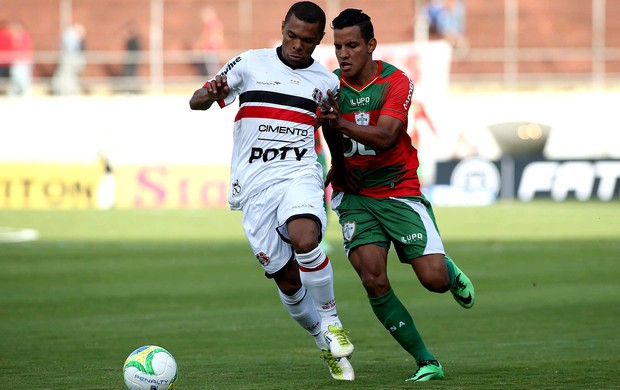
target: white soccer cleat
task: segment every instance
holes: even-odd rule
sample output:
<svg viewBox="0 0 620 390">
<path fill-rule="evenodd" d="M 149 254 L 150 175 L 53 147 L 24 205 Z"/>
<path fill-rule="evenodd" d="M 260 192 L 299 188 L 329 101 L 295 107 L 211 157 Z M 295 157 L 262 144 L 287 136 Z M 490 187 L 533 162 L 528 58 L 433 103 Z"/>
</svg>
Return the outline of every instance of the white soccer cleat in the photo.
<svg viewBox="0 0 620 390">
<path fill-rule="evenodd" d="M 327 350 L 322 350 L 320 357 L 325 360 L 328 365 L 329 370 L 332 378 L 336 380 L 340 380 L 353 381 L 355 378 L 354 370 L 350 363 L 346 357 L 338 358 L 334 358 L 331 352 Z"/>
<path fill-rule="evenodd" d="M 325 339 L 329 347 L 331 353 L 335 358 L 350 357 L 354 350 L 354 346 L 351 341 L 347 335 L 348 331 L 339 326 L 335 325 L 330 325 L 327 330 L 324 334 Z"/>
</svg>

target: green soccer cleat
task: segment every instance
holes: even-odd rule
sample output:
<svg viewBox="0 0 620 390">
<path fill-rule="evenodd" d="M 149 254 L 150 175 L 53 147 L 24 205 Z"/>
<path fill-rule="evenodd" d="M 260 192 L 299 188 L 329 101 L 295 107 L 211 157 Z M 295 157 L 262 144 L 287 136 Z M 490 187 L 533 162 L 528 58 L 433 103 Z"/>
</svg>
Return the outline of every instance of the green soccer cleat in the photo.
<svg viewBox="0 0 620 390">
<path fill-rule="evenodd" d="M 448 261 L 453 265 L 455 273 L 455 280 L 450 288 L 451 294 L 452 292 L 454 298 L 462 307 L 466 308 L 470 308 L 474 305 L 475 297 L 475 293 L 473 284 L 470 280 L 456 265 L 447 255 L 445 260 Z"/>
<path fill-rule="evenodd" d="M 329 347 L 330 351 L 335 358 L 347 357 L 351 356 L 354 350 L 354 346 L 351 341 L 347 335 L 348 331 L 339 326 L 335 325 L 330 325 L 327 330 L 324 334 L 325 339 Z"/>
<path fill-rule="evenodd" d="M 441 379 L 444 377 L 443 369 L 440 363 L 436 360 L 422 360 L 418 362 L 418 369 L 412 377 L 405 381 L 418 381 L 418 382 L 434 380 Z"/>
<path fill-rule="evenodd" d="M 340 380 L 353 381 L 355 377 L 353 368 L 350 363 L 346 357 L 339 358 L 335 358 L 329 350 L 322 350 L 320 357 L 325 360 L 328 365 L 329 370 L 331 375 L 333 379 Z"/>
</svg>

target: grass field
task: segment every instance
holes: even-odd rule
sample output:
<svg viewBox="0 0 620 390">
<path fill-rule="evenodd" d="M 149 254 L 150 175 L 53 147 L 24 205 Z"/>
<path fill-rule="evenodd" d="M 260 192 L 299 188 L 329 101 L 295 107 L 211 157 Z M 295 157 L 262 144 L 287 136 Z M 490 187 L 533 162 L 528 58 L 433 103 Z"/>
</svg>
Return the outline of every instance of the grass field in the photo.
<svg viewBox="0 0 620 390">
<path fill-rule="evenodd" d="M 241 214 L 227 210 L 129 211 L 0 211 L 0 226 L 38 229 L 39 241 L 0 244 L 0 389 L 123 389 L 122 365 L 127 355 L 138 346 L 157 343 L 173 353 L 180 368 L 177 389 L 619 389 L 620 381 L 620 203 L 535 202 L 531 203 L 504 203 L 482 208 L 436 208 L 436 213 L 448 252 L 475 283 L 478 301 L 472 310 L 461 309 L 448 294 L 433 294 L 422 289 L 410 269 L 391 256 L 389 270 L 396 293 L 411 312 L 429 348 L 442 362 L 447 377 L 441 382 L 404 383 L 415 370 L 414 363 L 374 318 L 358 278 L 339 249 L 330 254 L 334 266 L 339 312 L 357 347 L 352 362 L 356 371 L 356 382 L 333 382 L 310 337 L 288 317 L 277 296 L 274 283 L 266 280 L 241 231 Z M 339 230 L 333 214 L 327 237 L 335 248 L 339 248 Z"/>
</svg>

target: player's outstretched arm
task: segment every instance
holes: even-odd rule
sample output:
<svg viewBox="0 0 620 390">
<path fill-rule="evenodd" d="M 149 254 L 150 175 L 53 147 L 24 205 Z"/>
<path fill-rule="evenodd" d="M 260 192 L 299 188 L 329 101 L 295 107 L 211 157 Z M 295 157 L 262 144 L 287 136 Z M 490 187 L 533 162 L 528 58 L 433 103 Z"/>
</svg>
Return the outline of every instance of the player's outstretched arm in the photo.
<svg viewBox="0 0 620 390">
<path fill-rule="evenodd" d="M 217 75 L 214 79 L 209 81 L 201 88 L 195 91 L 191 98 L 189 103 L 192 110 L 208 110 L 214 102 L 226 98 L 230 92 L 230 88 L 227 83 L 227 79 L 225 75 Z"/>
</svg>

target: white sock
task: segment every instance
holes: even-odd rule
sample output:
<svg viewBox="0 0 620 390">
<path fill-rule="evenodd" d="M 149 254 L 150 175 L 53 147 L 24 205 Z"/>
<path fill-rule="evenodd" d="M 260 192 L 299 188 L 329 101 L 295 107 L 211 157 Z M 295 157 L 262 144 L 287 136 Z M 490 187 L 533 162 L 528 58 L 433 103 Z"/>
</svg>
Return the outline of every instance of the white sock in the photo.
<svg viewBox="0 0 620 390">
<path fill-rule="evenodd" d="M 311 296 L 307 292 L 306 288 L 303 287 L 292 296 L 286 295 L 279 290 L 278 290 L 281 301 L 293 319 L 301 326 L 308 331 L 311 336 L 313 336 L 315 342 L 320 349 L 329 349 L 326 343 L 321 327 L 321 319 L 312 300 Z"/>
<path fill-rule="evenodd" d="M 313 250 L 305 254 L 294 253 L 299 264 L 301 281 L 311 295 L 317 310 L 321 317 L 322 332 L 326 331 L 329 325 L 336 325 L 341 326 L 336 307 L 333 279 L 333 271 L 331 263 L 320 245 Z"/>
</svg>

